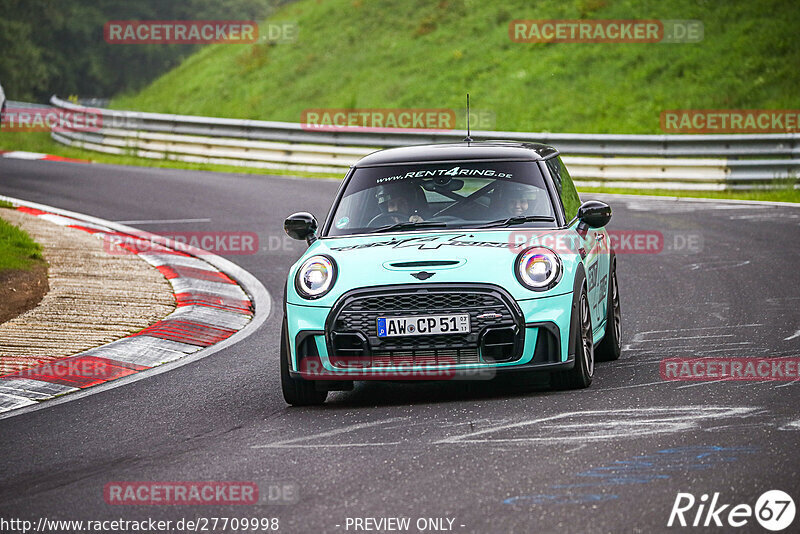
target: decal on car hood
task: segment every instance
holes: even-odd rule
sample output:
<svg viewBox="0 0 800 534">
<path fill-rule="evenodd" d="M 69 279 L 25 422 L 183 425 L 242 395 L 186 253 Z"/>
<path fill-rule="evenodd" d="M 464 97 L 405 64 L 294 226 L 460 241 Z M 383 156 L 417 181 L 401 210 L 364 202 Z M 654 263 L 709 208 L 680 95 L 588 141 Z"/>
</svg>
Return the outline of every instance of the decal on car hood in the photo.
<svg viewBox="0 0 800 534">
<path fill-rule="evenodd" d="M 393 237 L 391 239 L 338 247 L 334 246 L 328 248 L 333 251 L 345 251 L 381 247 L 398 248 L 416 248 L 420 250 L 424 250 L 437 249 L 444 246 L 467 247 L 509 248 L 509 241 L 493 241 L 477 240 L 473 239 L 469 240 L 464 238 L 474 236 L 466 234 L 441 236 L 437 235 L 402 238 L 400 239 Z"/>
</svg>

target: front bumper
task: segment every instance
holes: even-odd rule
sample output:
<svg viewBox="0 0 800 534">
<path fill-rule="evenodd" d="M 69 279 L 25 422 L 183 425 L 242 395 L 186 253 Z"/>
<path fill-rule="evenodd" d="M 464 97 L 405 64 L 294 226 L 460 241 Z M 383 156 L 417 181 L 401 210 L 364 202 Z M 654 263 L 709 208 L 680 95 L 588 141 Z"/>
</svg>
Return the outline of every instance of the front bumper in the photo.
<svg viewBox="0 0 800 534">
<path fill-rule="evenodd" d="M 568 356 L 572 293 L 516 301 L 500 287 L 488 284 L 418 284 L 399 286 L 387 286 L 350 291 L 341 297 L 332 308 L 286 304 L 286 315 L 290 354 L 289 368 L 291 376 L 314 380 L 481 379 L 490 378 L 500 372 L 531 370 L 559 370 L 572 368 L 575 360 Z M 417 315 L 466 312 L 471 315 L 471 335 L 420 336 L 408 338 L 377 338 L 374 325 L 377 315 Z"/>
</svg>

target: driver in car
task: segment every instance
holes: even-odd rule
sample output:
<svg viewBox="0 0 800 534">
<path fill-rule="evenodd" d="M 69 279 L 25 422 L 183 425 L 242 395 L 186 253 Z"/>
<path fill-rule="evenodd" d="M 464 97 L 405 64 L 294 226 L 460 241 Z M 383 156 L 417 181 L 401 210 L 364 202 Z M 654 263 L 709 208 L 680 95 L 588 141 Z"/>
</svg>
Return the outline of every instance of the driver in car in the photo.
<svg viewBox="0 0 800 534">
<path fill-rule="evenodd" d="M 378 203 L 384 215 L 380 218 L 393 224 L 403 222 L 421 222 L 425 219 L 419 214 L 419 209 L 413 199 L 418 195 L 415 190 L 416 186 L 410 183 L 400 183 L 383 186 L 379 186 L 376 195 Z"/>
</svg>

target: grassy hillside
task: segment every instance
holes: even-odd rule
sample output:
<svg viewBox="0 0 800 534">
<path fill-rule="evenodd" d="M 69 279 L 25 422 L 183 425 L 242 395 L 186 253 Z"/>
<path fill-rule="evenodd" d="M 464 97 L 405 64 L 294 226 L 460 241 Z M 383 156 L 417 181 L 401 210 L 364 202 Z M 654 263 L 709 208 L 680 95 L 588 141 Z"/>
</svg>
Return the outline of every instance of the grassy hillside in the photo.
<svg viewBox="0 0 800 534">
<path fill-rule="evenodd" d="M 659 133 L 659 113 L 665 109 L 704 108 L 798 108 L 800 45 L 795 33 L 800 26 L 800 11 L 795 0 L 556 0 L 485 2 L 481 0 L 302 0 L 281 9 L 270 21 L 297 21 L 300 39 L 291 44 L 218 45 L 206 47 L 138 94 L 121 96 L 114 101 L 114 107 L 177 113 L 299 122 L 302 109 L 328 107 L 370 107 L 463 108 L 463 94 L 470 91 L 474 108 L 495 112 L 497 130 L 603 133 Z M 526 44 L 510 42 L 507 25 L 514 19 L 577 19 L 701 19 L 704 25 L 705 40 L 694 44 L 597 44 L 575 43 Z"/>
</svg>

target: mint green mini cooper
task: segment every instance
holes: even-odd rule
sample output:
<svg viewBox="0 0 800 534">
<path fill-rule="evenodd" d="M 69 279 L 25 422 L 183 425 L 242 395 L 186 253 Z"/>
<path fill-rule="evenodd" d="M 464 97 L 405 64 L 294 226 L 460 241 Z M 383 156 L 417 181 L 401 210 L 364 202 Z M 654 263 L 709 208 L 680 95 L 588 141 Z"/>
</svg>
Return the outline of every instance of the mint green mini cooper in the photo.
<svg viewBox="0 0 800 534">
<path fill-rule="evenodd" d="M 387 149 L 363 157 L 346 175 L 322 228 L 310 213 L 294 213 L 284 223 L 290 237 L 308 242 L 309 248 L 290 269 L 285 290 L 280 362 L 283 396 L 290 405 L 323 404 L 329 391 L 350 390 L 356 380 L 431 380 L 488 378 L 502 372 L 540 371 L 549 373 L 552 386 L 559 388 L 584 388 L 591 384 L 596 360 L 614 360 L 620 356 L 620 312 L 615 259 L 605 228 L 611 217 L 611 207 L 595 200 L 582 203 L 557 150 L 547 145 L 505 142 L 468 142 Z"/>
</svg>

